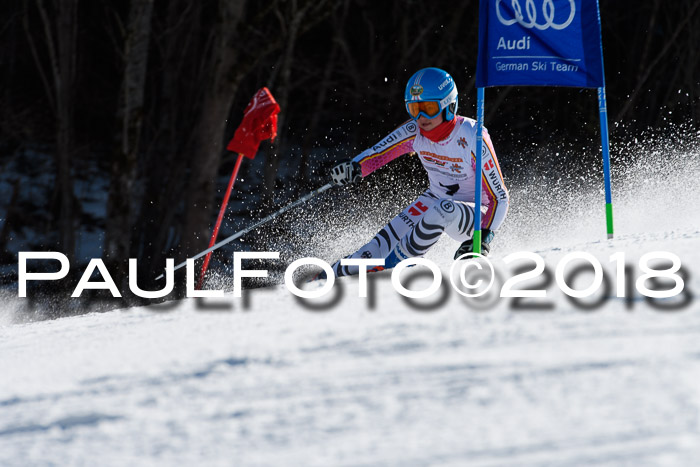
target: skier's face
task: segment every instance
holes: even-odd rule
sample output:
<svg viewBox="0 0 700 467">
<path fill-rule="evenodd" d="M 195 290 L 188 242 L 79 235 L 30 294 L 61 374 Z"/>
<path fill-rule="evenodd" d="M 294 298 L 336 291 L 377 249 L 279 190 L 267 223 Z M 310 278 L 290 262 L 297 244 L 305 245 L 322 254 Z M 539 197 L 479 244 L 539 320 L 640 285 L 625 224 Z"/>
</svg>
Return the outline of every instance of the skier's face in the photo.
<svg viewBox="0 0 700 467">
<path fill-rule="evenodd" d="M 433 129 L 439 125 L 443 122 L 443 117 L 442 112 L 439 115 L 431 119 L 428 118 L 422 115 L 420 115 L 417 121 L 421 129 L 425 131 L 429 131 Z"/>
</svg>

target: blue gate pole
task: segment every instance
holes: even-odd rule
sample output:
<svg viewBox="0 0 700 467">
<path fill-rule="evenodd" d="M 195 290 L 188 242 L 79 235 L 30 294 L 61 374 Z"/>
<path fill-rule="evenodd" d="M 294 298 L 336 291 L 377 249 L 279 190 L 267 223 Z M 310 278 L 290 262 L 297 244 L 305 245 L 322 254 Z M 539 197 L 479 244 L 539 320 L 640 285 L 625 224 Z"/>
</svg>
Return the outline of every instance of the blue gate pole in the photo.
<svg viewBox="0 0 700 467">
<path fill-rule="evenodd" d="M 484 122 L 484 87 L 477 87 L 477 107 L 476 130 L 476 141 L 475 184 L 474 218 L 473 249 L 473 253 L 481 253 L 481 193 L 482 171 L 483 126 Z"/>
<path fill-rule="evenodd" d="M 608 240 L 613 238 L 613 213 L 611 191 L 610 162 L 608 124 L 607 115 L 605 87 L 598 87 L 598 94 L 601 138 L 604 176 L 605 189 L 606 211 L 607 236 Z"/>
</svg>

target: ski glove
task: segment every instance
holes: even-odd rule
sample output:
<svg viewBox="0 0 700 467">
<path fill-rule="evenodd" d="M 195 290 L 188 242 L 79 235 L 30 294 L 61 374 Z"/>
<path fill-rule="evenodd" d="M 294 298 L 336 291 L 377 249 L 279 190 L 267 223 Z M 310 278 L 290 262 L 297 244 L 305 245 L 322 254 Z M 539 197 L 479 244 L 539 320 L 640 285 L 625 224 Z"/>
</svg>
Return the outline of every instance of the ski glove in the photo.
<svg viewBox="0 0 700 467">
<path fill-rule="evenodd" d="M 351 160 L 339 164 L 334 167 L 331 172 L 331 176 L 332 180 L 335 185 L 344 185 L 359 182 L 362 178 L 361 166 L 358 162 Z"/>
<path fill-rule="evenodd" d="M 481 240 L 481 256 L 487 256 L 490 251 L 490 243 L 494 237 L 494 233 L 488 229 L 482 229 L 481 232 L 482 239 Z M 467 253 L 473 253 L 473 239 L 469 239 L 462 243 L 460 247 L 457 250 L 454 257 L 455 260 L 461 256 Z"/>
</svg>

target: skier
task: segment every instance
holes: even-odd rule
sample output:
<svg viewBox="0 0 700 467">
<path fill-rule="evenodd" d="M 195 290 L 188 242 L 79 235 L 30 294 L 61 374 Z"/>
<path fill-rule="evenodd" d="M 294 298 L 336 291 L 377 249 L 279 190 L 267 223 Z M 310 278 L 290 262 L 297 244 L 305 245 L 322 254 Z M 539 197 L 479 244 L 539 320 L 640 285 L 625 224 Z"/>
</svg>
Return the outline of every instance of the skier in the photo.
<svg viewBox="0 0 700 467">
<path fill-rule="evenodd" d="M 348 161 L 339 164 L 332 169 L 331 176 L 336 186 L 354 183 L 403 154 L 416 152 L 429 177 L 429 188 L 377 233 L 371 241 L 347 258 L 385 258 L 385 265 L 372 270 L 390 269 L 406 258 L 423 256 L 438 240 L 443 232 L 461 243 L 455 254 L 455 259 L 466 253 L 473 252 L 473 247 L 476 128 L 475 120 L 457 115 L 458 95 L 456 84 L 450 74 L 438 68 L 425 68 L 415 73 L 409 80 L 405 90 L 405 105 L 411 118 L 375 145 Z M 495 232 L 502 225 L 508 209 L 509 197 L 490 137 L 484 127 L 483 136 L 482 165 L 479 171 L 482 182 L 481 254 L 487 255 Z M 358 273 L 358 266 L 341 266 L 339 261 L 332 266 L 337 277 Z"/>
</svg>

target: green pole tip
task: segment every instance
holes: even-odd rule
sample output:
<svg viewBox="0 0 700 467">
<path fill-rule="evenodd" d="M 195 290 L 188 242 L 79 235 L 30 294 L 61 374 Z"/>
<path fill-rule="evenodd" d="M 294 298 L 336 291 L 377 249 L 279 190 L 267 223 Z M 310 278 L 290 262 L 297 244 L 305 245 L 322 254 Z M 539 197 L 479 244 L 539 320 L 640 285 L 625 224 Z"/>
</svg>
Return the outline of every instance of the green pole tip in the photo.
<svg viewBox="0 0 700 467">
<path fill-rule="evenodd" d="M 481 230 L 476 230 L 474 231 L 473 240 L 473 252 L 476 253 L 481 254 Z"/>
</svg>

